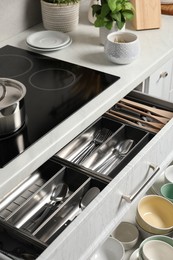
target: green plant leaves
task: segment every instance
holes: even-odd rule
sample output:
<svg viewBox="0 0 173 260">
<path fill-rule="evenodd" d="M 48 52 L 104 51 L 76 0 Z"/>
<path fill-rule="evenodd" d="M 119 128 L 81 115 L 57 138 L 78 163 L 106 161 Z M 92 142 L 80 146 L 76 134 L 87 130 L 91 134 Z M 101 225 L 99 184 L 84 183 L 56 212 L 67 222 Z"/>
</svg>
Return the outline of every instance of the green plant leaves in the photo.
<svg viewBox="0 0 173 260">
<path fill-rule="evenodd" d="M 106 27 L 107 29 L 111 29 L 113 25 L 114 22 L 116 22 L 119 29 L 123 29 L 122 28 L 126 22 L 126 20 L 130 20 L 133 18 L 134 14 L 134 9 L 132 3 L 131 4 L 130 0 L 101 0 L 100 4 L 92 6 L 93 10 L 93 17 L 95 14 L 96 19 L 95 23 L 94 23 L 96 27 Z"/>
</svg>

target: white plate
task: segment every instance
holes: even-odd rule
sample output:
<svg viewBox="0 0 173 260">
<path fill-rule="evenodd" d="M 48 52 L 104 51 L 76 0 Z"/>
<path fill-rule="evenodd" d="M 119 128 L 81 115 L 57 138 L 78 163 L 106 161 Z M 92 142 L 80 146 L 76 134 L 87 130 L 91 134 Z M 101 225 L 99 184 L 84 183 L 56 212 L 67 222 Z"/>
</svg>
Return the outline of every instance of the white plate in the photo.
<svg viewBox="0 0 173 260">
<path fill-rule="evenodd" d="M 161 196 L 161 194 L 160 189 L 163 184 L 165 184 L 165 180 L 164 171 L 157 179 L 155 183 L 153 184 L 151 188 L 154 193 Z"/>
<path fill-rule="evenodd" d="M 161 0 L 161 4 L 173 4 L 173 0 Z"/>
<path fill-rule="evenodd" d="M 135 250 L 131 255 L 129 259 L 130 260 L 138 260 L 139 258 L 139 248 Z"/>
<path fill-rule="evenodd" d="M 32 34 L 27 37 L 26 42 L 31 46 L 36 48 L 47 49 L 51 49 L 58 48 L 65 45 L 70 41 L 70 37 L 69 35 L 62 32 L 56 31 L 52 31 L 46 30 L 44 31 L 40 31 Z"/>
<path fill-rule="evenodd" d="M 54 48 L 46 48 L 48 49 L 42 48 L 38 48 L 33 46 L 29 44 L 27 43 L 29 42 L 26 42 L 27 46 L 32 49 L 37 51 L 44 52 L 48 52 L 60 50 L 67 47 L 72 43 L 72 39 L 70 39 L 70 41 L 66 44 L 62 46 Z"/>
</svg>

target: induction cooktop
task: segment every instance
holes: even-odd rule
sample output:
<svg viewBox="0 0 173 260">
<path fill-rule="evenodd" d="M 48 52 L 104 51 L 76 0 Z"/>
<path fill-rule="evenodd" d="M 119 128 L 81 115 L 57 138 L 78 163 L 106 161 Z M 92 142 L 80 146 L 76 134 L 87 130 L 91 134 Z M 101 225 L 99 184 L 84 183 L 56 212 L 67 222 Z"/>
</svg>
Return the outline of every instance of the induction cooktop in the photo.
<svg viewBox="0 0 173 260">
<path fill-rule="evenodd" d="M 0 136 L 0 167 L 3 167 L 26 149 L 56 126 L 62 122 L 83 106 L 93 99 L 102 92 L 119 79 L 119 77 L 81 66 L 52 58 L 36 53 L 8 45 L 0 49 L 0 78 L 8 78 L 17 80 L 23 83 L 26 88 L 25 104 L 26 116 L 25 124 L 18 130 L 14 133 L 7 136 Z"/>
</svg>

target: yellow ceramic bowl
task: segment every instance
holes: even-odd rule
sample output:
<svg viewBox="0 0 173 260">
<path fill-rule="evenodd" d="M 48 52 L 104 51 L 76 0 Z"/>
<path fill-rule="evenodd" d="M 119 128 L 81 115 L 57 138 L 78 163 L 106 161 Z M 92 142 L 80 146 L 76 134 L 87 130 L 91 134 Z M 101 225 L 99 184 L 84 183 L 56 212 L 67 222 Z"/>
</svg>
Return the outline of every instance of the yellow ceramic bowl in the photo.
<svg viewBox="0 0 173 260">
<path fill-rule="evenodd" d="M 161 196 L 155 195 L 148 195 L 146 196 L 145 196 L 139 201 L 137 209 L 136 218 L 137 223 L 145 230 L 148 232 L 155 234 L 163 234 L 171 232 L 173 229 L 173 203 L 171 202 L 167 199 Z"/>
</svg>

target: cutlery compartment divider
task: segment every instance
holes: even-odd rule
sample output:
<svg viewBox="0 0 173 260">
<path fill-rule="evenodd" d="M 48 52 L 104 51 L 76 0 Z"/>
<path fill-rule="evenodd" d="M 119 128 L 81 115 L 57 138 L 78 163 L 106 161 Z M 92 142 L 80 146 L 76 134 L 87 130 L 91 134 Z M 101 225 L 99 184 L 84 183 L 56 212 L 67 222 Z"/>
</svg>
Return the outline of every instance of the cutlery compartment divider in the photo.
<svg viewBox="0 0 173 260">
<path fill-rule="evenodd" d="M 82 198 L 88 190 L 92 187 L 97 187 L 101 190 L 107 185 L 103 182 L 101 182 L 92 178 L 88 178 L 71 196 L 66 202 L 65 205 L 58 210 L 53 212 L 49 217 L 49 218 L 45 220 L 39 228 L 33 232 L 33 236 L 40 240 L 44 243 L 48 243 L 52 242 L 51 236 L 52 237 L 56 237 L 56 233 L 60 234 L 59 231 L 62 225 L 63 226 L 68 221 L 72 222 L 78 215 L 82 213 L 82 211 L 80 208 L 80 203 L 82 199 Z M 52 236 L 51 234 L 53 231 Z M 47 237 L 48 234 L 48 239 Z"/>
<path fill-rule="evenodd" d="M 14 247 L 18 248 L 24 245 L 31 248 L 31 252 L 34 251 L 38 252 L 38 255 L 44 251 L 47 247 L 47 245 L 41 241 L 40 241 L 35 237 L 28 233 L 21 231 L 23 230 L 18 229 L 7 222 L 1 219 L 0 220 L 0 233 L 1 243 L 3 244 L 2 240 L 7 240 L 8 242 L 7 250 L 6 248 L 3 248 L 4 252 L 6 249 L 8 252 L 9 248 L 10 247 Z"/>
<path fill-rule="evenodd" d="M 138 140 L 138 141 L 135 145 L 129 152 L 126 156 L 122 157 L 122 158 L 118 164 L 115 163 L 114 168 L 111 169 L 108 175 L 109 177 L 113 179 L 132 159 L 139 153 L 142 149 L 154 136 L 154 134 L 150 133 L 145 133 L 144 131 L 145 135 L 140 139 L 142 140 Z M 130 127 L 131 128 L 132 132 L 134 129 Z M 129 127 L 128 125 L 127 127 Z"/>
<path fill-rule="evenodd" d="M 53 161 L 51 161 L 51 165 L 53 164 L 55 168 L 60 169 L 57 173 L 53 176 L 36 192 L 23 204 L 19 207 L 19 209 L 12 214 L 9 218 L 5 219 L 7 221 L 18 228 L 22 227 L 29 219 L 33 217 L 35 213 L 45 205 L 45 204 L 50 202 L 50 197 L 53 190 L 56 186 L 58 184 L 64 182 L 69 186 L 69 197 L 88 177 L 85 176 L 75 172 L 73 172 L 73 178 L 71 178 L 71 174 L 69 172 L 65 174 L 64 173 L 66 168 Z M 50 165 L 50 161 L 48 161 L 48 165 Z M 61 207 L 63 206 L 63 202 L 60 206 Z M 48 170 L 47 167 L 46 165 L 46 169 Z M 67 199 L 69 198 L 65 198 L 65 200 Z M 74 181 L 74 183 L 71 182 Z"/>
<path fill-rule="evenodd" d="M 103 141 L 103 143 L 106 142 L 110 139 L 112 135 L 116 132 L 122 127 L 122 123 L 114 121 L 104 116 L 102 116 L 99 118 L 84 131 L 74 139 L 62 149 L 54 156 L 56 156 L 68 161 L 73 161 L 75 157 L 76 157 L 81 154 L 84 149 L 93 141 L 98 131 L 104 128 L 105 128 L 109 129 L 112 133 L 108 138 L 106 141 Z M 97 149 L 101 144 L 94 150 L 94 153 Z"/>
<path fill-rule="evenodd" d="M 6 208 L 1 210 L 0 213 L 0 217 L 6 221 L 7 221 L 13 218 L 13 217 L 20 209 L 22 207 L 29 202 L 32 197 L 33 197 L 49 183 L 55 174 L 60 171 L 63 167 L 62 165 L 58 164 L 57 165 L 50 160 L 45 163 L 33 173 L 31 175 L 26 181 L 31 177 L 32 178 L 34 174 L 38 175 L 39 173 L 39 178 L 37 179 L 35 183 L 31 184 L 32 185 L 28 187 L 25 182 L 20 183 L 17 187 L 8 194 L 7 195 L 2 202 L 3 206 L 6 205 Z M 17 198 L 16 193 L 16 192 L 20 187 L 21 194 L 19 191 L 18 196 Z M 14 191 L 15 195 L 13 200 L 12 202 L 13 193 Z M 33 190 L 33 185 L 36 186 Z M 25 187 L 26 184 L 26 189 Z M 1 202 L 0 205 L 1 207 Z"/>
<path fill-rule="evenodd" d="M 92 187 L 98 187 L 100 191 L 109 183 L 88 176 L 84 174 L 78 169 L 76 170 L 59 163 L 58 161 L 51 158 L 41 167 L 40 174 L 44 174 L 48 173 L 52 177 L 47 178 L 47 182 L 45 182 L 41 188 L 40 188 L 19 207 L 11 216 L 6 219 L 0 218 L 0 230 L 1 232 L 1 227 L 11 236 L 18 239 L 20 244 L 20 238 L 22 239 L 21 243 L 25 242 L 27 246 L 27 244 L 35 245 L 36 249 L 43 251 L 47 246 L 47 242 L 43 240 L 46 236 L 47 225 L 52 226 L 55 221 L 57 225 L 62 224 L 57 222 L 57 220 L 66 221 L 66 216 L 71 218 L 69 222 L 71 223 L 75 217 L 79 214 L 80 202 L 85 193 Z M 58 205 L 56 209 L 52 210 L 49 215 L 33 232 L 29 232 L 25 227 L 25 224 L 30 224 L 33 215 L 25 218 L 21 221 L 26 212 L 28 213 L 32 209 L 33 205 L 39 204 L 40 200 L 39 198 L 42 194 L 42 200 L 45 195 L 49 198 L 46 199 L 46 203 L 50 203 L 50 196 L 52 192 L 54 187 L 58 184 L 63 182 L 68 185 L 69 189 L 67 198 L 65 198 L 63 202 Z M 58 228 L 57 233 L 50 237 L 48 243 L 52 242 L 55 237 L 59 235 L 64 229 L 60 232 Z M 52 171 L 50 174 L 50 169 Z M 73 214 L 73 210 L 74 212 L 74 217 Z M 36 213 L 37 211 L 33 212 Z"/>
<path fill-rule="evenodd" d="M 111 179 L 115 177 L 124 166 L 142 149 L 154 135 L 148 133 L 144 131 L 124 124 L 117 132 L 113 134 L 109 140 L 101 145 L 94 153 L 83 162 L 82 166 L 88 168 L 93 171 L 99 176 L 104 175 L 104 173 L 97 173 L 95 170 L 101 163 L 105 161 L 113 154 L 113 150 L 117 144 L 121 141 L 126 139 L 130 139 L 134 140 L 134 143 L 132 147 L 125 157 L 124 155 L 117 165 L 115 165 L 115 169 L 114 170 L 107 173 L 107 174 Z"/>
</svg>

